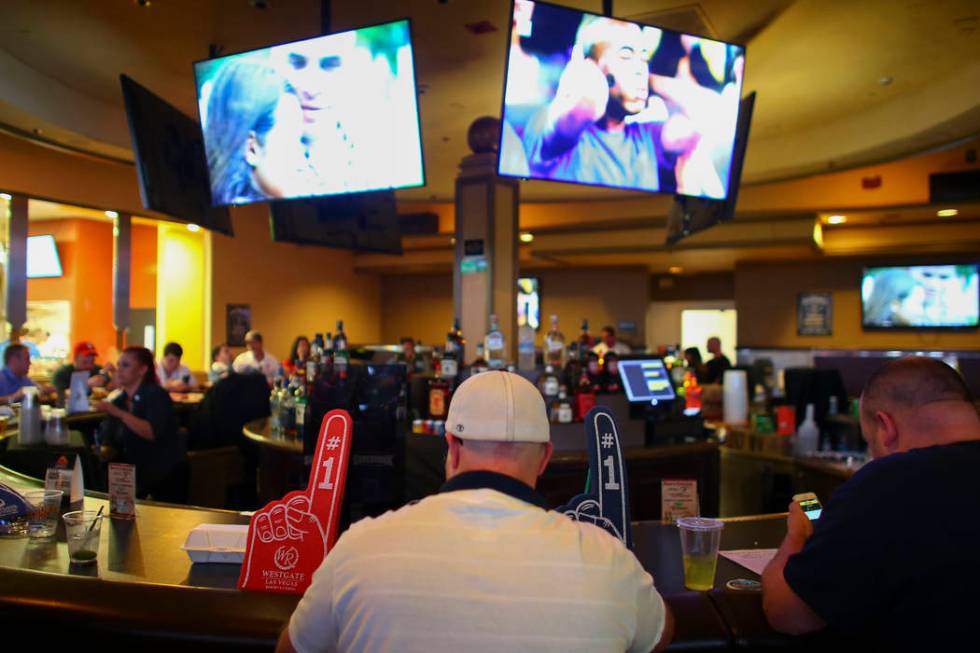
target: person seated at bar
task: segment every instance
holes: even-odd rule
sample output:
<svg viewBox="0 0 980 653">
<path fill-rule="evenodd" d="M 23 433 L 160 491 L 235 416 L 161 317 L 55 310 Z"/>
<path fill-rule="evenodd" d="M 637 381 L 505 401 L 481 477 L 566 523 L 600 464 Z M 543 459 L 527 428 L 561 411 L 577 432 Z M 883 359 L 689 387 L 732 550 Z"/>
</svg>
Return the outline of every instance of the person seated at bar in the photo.
<svg viewBox="0 0 980 653">
<path fill-rule="evenodd" d="M 230 349 L 226 343 L 222 343 L 213 348 L 212 353 L 212 362 L 208 374 L 208 379 L 211 384 L 217 383 L 221 379 L 226 378 L 232 370 L 233 358 Z"/>
<path fill-rule="evenodd" d="M 177 437 L 173 405 L 168 392 L 160 385 L 156 375 L 153 354 L 146 348 L 133 346 L 125 349 L 118 360 L 115 380 L 122 391 L 114 399 L 100 401 L 96 409 L 108 415 L 101 426 L 102 440 L 102 459 L 109 461 L 116 460 L 136 465 L 137 498 L 145 498 L 149 496 L 158 501 L 181 501 L 187 490 L 181 484 L 180 466 L 184 453 Z"/>
<path fill-rule="evenodd" d="M 621 541 L 593 524 L 574 521 L 546 507 L 545 501 L 534 489 L 553 452 L 545 403 L 536 387 L 515 373 L 492 371 L 470 377 L 455 391 L 449 409 L 446 436 L 448 451 L 445 467 L 447 480 L 439 493 L 379 517 L 361 519 L 345 532 L 323 561 L 279 641 L 278 651 L 469 651 L 648 651 L 665 647 L 672 637 L 672 618 L 651 577 Z"/>
<path fill-rule="evenodd" d="M 719 383 L 723 383 L 724 372 L 732 367 L 730 360 L 722 353 L 720 339 L 717 337 L 710 337 L 707 342 L 707 352 L 714 357 L 705 364 L 705 372 L 704 379 L 699 379 L 699 382 L 707 384 Z"/>
<path fill-rule="evenodd" d="M 156 365 L 156 373 L 162 386 L 170 392 L 189 392 L 197 389 L 197 381 L 187 366 L 181 363 L 183 352 L 182 346 L 175 342 L 165 344 L 162 360 Z"/>
<path fill-rule="evenodd" d="M 23 387 L 34 386 L 34 382 L 28 377 L 31 362 L 29 349 L 24 344 L 9 344 L 4 351 L 4 367 L 0 375 L 0 403 L 12 403 L 20 401 L 24 394 Z"/>
<path fill-rule="evenodd" d="M 307 362 L 310 358 L 311 350 L 311 344 L 309 338 L 304 335 L 300 335 L 295 338 L 291 348 L 289 357 L 282 365 L 287 376 L 292 376 L 296 374 L 305 375 L 305 367 Z"/>
<path fill-rule="evenodd" d="M 867 650 L 908 650 L 927 651 L 961 650 L 975 639 L 976 592 L 980 591 L 980 518 L 980 490 L 976 481 L 980 463 L 980 417 L 968 387 L 956 371 L 938 359 L 911 357 L 888 362 L 870 377 L 860 399 L 860 424 L 873 459 L 836 491 L 816 521 L 810 522 L 796 503 L 790 505 L 787 536 L 763 574 L 763 606 L 771 627 L 784 633 L 799 634 L 822 630 L 853 638 L 866 638 L 874 645 Z"/>
<path fill-rule="evenodd" d="M 617 341 L 616 331 L 613 326 L 609 325 L 602 328 L 600 341 L 591 349 L 603 359 L 607 351 L 612 351 L 618 355 L 622 355 L 631 353 L 631 348 L 624 343 Z"/>
<path fill-rule="evenodd" d="M 257 331 L 251 330 L 246 333 L 245 340 L 247 350 L 236 357 L 233 364 L 233 370 L 237 373 L 243 374 L 254 373 L 263 374 L 271 388 L 281 366 L 278 359 L 270 353 L 264 350 L 262 335 Z"/>
<path fill-rule="evenodd" d="M 111 387 L 111 375 L 114 370 L 111 363 L 107 364 L 104 369 L 95 363 L 98 353 L 94 344 L 88 341 L 81 341 L 75 345 L 73 352 L 73 362 L 62 366 L 58 368 L 52 378 L 52 382 L 59 395 L 59 399 L 63 402 L 65 392 L 70 388 L 72 375 L 76 372 L 87 372 L 89 376 L 86 382 L 90 395 L 92 389 L 98 387 L 107 388 Z"/>
</svg>

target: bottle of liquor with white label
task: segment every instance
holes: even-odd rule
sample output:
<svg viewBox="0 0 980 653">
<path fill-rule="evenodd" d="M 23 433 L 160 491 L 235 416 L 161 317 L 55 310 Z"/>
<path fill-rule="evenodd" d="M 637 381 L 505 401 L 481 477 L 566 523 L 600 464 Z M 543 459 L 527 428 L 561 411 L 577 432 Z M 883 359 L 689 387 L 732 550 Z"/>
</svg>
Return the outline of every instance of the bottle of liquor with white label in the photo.
<svg viewBox="0 0 980 653">
<path fill-rule="evenodd" d="M 571 404 L 568 399 L 566 387 L 563 384 L 560 388 L 558 397 L 557 418 L 557 423 L 571 423 L 573 420 L 573 410 Z"/>
<path fill-rule="evenodd" d="M 577 349 L 578 357 L 584 364 L 588 359 L 588 355 L 591 351 L 594 344 L 594 338 L 590 335 L 588 319 L 582 319 L 581 332 L 578 341 L 578 347 Z"/>
<path fill-rule="evenodd" d="M 533 371 L 535 367 L 536 350 L 535 349 L 535 330 L 526 322 L 518 328 L 518 363 L 517 368 L 522 371 Z"/>
<path fill-rule="evenodd" d="M 444 352 L 441 362 L 441 376 L 446 379 L 451 383 L 457 383 L 462 366 L 462 359 L 465 345 L 465 341 L 462 336 L 459 326 L 459 320 L 455 319 L 452 328 L 447 335 Z"/>
<path fill-rule="evenodd" d="M 490 369 L 504 369 L 506 365 L 505 354 L 505 339 L 504 334 L 500 331 L 498 321 L 496 314 L 490 315 L 490 326 L 484 340 L 484 349 L 487 362 Z"/>
<path fill-rule="evenodd" d="M 551 328 L 545 338 L 545 360 L 546 364 L 551 365 L 554 369 L 559 370 L 563 368 L 565 361 L 565 340 L 563 335 L 558 328 L 558 315 L 551 315 Z"/>
<path fill-rule="evenodd" d="M 333 338 L 333 363 L 334 369 L 340 379 L 345 379 L 347 375 L 349 356 L 347 336 L 344 331 L 343 324 L 343 320 L 337 320 L 336 327 L 337 331 Z"/>
<path fill-rule="evenodd" d="M 548 364 L 545 368 L 544 374 L 541 376 L 539 386 L 545 401 L 546 405 L 550 406 L 557 398 L 559 394 L 560 382 L 558 377 L 552 365 Z"/>
</svg>

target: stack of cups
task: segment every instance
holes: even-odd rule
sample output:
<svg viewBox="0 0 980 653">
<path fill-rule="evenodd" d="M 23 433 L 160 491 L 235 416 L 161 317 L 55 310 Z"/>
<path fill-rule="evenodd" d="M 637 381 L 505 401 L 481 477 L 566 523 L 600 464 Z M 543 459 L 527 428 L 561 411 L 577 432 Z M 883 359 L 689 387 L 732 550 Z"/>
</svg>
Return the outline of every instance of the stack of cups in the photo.
<svg viewBox="0 0 980 653">
<path fill-rule="evenodd" d="M 723 419 L 726 424 L 746 424 L 748 417 L 748 398 L 747 375 L 744 370 L 725 370 L 723 380 Z"/>
</svg>

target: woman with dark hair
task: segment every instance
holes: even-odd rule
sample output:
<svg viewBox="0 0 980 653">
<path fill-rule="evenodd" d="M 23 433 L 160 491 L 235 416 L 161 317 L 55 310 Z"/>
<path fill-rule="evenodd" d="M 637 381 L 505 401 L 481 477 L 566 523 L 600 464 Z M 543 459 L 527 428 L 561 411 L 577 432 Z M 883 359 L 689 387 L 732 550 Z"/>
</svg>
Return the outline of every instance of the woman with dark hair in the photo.
<svg viewBox="0 0 980 653">
<path fill-rule="evenodd" d="M 283 362 L 283 368 L 287 375 L 291 376 L 294 374 L 304 375 L 306 363 L 310 357 L 311 349 L 311 344 L 309 339 L 304 334 L 296 337 L 292 345 L 288 359 Z"/>
<path fill-rule="evenodd" d="M 101 428 L 104 459 L 114 459 L 136 466 L 137 497 L 144 498 L 150 495 L 157 501 L 182 501 L 186 494 L 186 484 L 180 473 L 184 452 L 178 441 L 172 402 L 167 391 L 160 385 L 156 374 L 153 355 L 147 348 L 134 346 L 124 349 L 118 361 L 114 381 L 121 391 L 114 399 L 100 401 L 96 409 L 107 414 Z"/>
<path fill-rule="evenodd" d="M 211 82 L 212 86 L 207 106 L 204 135 L 214 202 L 221 204 L 238 204 L 274 198 L 313 194 L 314 177 L 306 157 L 302 140 L 303 114 L 298 98 L 286 90 L 285 79 L 271 67 L 259 61 L 247 59 L 234 59 L 223 64 Z"/>
<path fill-rule="evenodd" d="M 703 382 L 707 373 L 707 370 L 698 347 L 690 347 L 685 349 L 683 353 L 687 366 L 694 374 L 699 383 Z"/>
</svg>

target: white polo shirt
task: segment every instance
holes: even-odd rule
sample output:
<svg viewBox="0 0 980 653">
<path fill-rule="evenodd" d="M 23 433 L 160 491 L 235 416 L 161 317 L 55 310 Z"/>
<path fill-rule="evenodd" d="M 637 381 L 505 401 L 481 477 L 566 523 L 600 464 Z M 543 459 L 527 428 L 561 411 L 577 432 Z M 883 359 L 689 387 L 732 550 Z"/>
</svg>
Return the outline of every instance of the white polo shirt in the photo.
<svg viewBox="0 0 980 653">
<path fill-rule="evenodd" d="M 279 371 L 280 364 L 278 359 L 265 350 L 262 361 L 257 361 L 251 350 L 246 350 L 240 354 L 235 358 L 232 366 L 234 371 L 239 374 L 256 373 L 264 374 L 269 384 L 273 383 Z"/>
<path fill-rule="evenodd" d="M 364 519 L 352 525 L 327 556 L 289 622 L 289 638 L 299 653 L 318 651 L 488 651 L 582 651 L 594 652 L 652 651 L 664 629 L 665 606 L 649 575 L 620 541 L 594 525 L 572 521 L 560 513 L 545 510 L 496 489 L 483 488 L 444 492 L 375 519 Z"/>
</svg>

